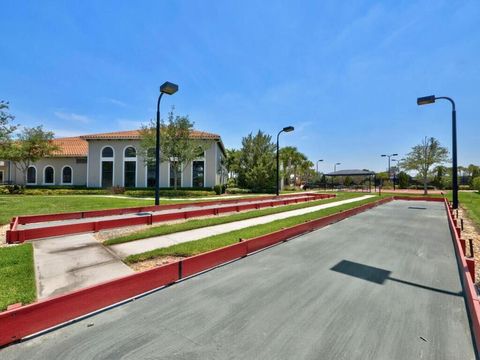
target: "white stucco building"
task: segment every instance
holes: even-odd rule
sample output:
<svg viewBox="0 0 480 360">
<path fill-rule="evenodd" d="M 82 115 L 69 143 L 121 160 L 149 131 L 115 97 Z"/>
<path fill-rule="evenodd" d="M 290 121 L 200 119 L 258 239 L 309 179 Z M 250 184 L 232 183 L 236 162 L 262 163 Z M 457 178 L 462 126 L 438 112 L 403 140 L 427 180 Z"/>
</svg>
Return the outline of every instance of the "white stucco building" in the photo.
<svg viewBox="0 0 480 360">
<path fill-rule="evenodd" d="M 10 183 L 35 186 L 85 186 L 93 188 L 106 188 L 114 186 L 133 188 L 140 188 L 153 187 L 155 183 L 155 166 L 148 166 L 140 154 L 140 132 L 137 130 L 102 133 L 65 138 L 59 138 L 52 141 L 60 148 L 52 156 L 44 158 L 34 163 L 28 168 L 26 176 L 12 163 L 0 160 L 0 183 Z M 225 148 L 219 135 L 195 130 L 190 135 L 192 139 L 199 140 L 205 143 L 206 150 L 190 163 L 185 165 L 184 170 L 178 177 L 181 187 L 210 188 L 218 184 L 223 184 L 226 180 L 226 172 L 224 166 Z M 170 162 L 162 162 L 160 166 L 160 187 L 174 187 L 174 177 Z"/>
</svg>

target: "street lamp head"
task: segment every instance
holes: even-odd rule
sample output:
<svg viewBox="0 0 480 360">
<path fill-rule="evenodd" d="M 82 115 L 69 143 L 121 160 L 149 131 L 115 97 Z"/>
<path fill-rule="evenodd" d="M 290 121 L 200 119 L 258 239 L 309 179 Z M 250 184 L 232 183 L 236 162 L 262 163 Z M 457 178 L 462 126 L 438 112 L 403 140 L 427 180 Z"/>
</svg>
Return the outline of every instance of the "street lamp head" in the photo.
<svg viewBox="0 0 480 360">
<path fill-rule="evenodd" d="M 340 165 L 342 163 L 337 163 L 334 165 Z"/>
<path fill-rule="evenodd" d="M 435 99 L 435 95 L 431 95 L 429 96 L 421 97 L 417 98 L 417 105 L 424 105 L 428 104 L 435 103 L 436 97 Z"/>
<path fill-rule="evenodd" d="M 285 132 L 289 132 L 294 131 L 294 127 L 292 126 L 286 126 L 288 127 L 284 127 L 283 130 Z"/>
<path fill-rule="evenodd" d="M 316 161 L 318 162 L 323 162 L 325 160 L 322 159 L 320 160 Z"/>
<path fill-rule="evenodd" d="M 398 156 L 398 154 L 394 153 L 396 154 L 392 154 L 392 156 Z"/>
<path fill-rule="evenodd" d="M 382 154 L 381 157 L 386 157 L 387 155 L 386 154 Z"/>
<path fill-rule="evenodd" d="M 178 90 L 178 85 L 167 81 L 168 82 L 166 82 L 160 86 L 160 92 L 163 93 L 170 95 L 171 95 L 177 92 Z"/>
</svg>

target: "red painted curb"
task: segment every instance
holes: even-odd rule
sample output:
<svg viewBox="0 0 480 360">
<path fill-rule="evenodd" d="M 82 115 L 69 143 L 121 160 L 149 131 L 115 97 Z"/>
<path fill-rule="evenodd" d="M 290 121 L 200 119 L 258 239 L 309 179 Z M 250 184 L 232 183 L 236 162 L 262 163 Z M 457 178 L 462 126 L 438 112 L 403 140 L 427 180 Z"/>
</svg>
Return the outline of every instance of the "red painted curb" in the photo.
<svg viewBox="0 0 480 360">
<path fill-rule="evenodd" d="M 74 224 L 59 225 L 26 229 L 17 229 L 18 224 L 26 222 L 25 217 L 17 217 L 10 230 L 6 231 L 6 237 L 7 243 L 20 243 L 26 241 L 55 236 L 73 234 L 87 232 L 97 232 L 101 230 L 109 229 L 128 226 L 143 225 L 180 219 L 185 219 L 231 212 L 236 212 L 265 207 L 294 203 L 300 201 L 309 201 L 307 197 L 311 198 L 311 201 L 322 199 L 336 197 L 332 194 L 304 194 L 303 198 L 288 196 L 286 200 L 279 198 L 275 198 L 271 201 L 254 204 L 241 204 L 242 202 L 251 201 L 253 199 L 243 199 L 237 200 L 235 205 L 219 208 L 191 210 L 181 210 L 187 204 L 182 204 L 178 212 L 167 214 L 161 214 L 146 216 L 134 216 L 122 219 L 104 220 L 99 220 Z M 106 210 L 88 212 L 60 214 L 59 218 L 54 220 L 77 219 L 79 215 L 83 218 L 89 218 L 93 214 L 96 216 L 105 216 L 100 214 L 108 213 L 110 215 L 128 214 L 133 210 L 146 210 L 148 208 L 134 208 Z M 54 215 L 46 215 L 32 216 L 35 218 L 32 222 L 49 221 Z M 175 206 L 177 205 L 163 205 L 163 207 Z M 159 207 L 147 207 L 155 209 Z M 197 204 L 206 204 L 204 203 L 194 203 Z M 191 202 L 188 206 L 192 206 Z"/>
<path fill-rule="evenodd" d="M 59 296 L 44 300 L 12 310 L 0 313 L 0 346 L 8 344 L 24 337 L 88 314 L 151 290 L 174 282 L 179 279 L 179 263 L 174 263 L 131 275 Z"/>
<path fill-rule="evenodd" d="M 480 306 L 472 275 L 472 272 L 474 275 L 474 264 L 472 268 L 473 261 L 469 261 L 465 256 L 460 239 L 460 237 L 456 229 L 452 213 L 453 211 L 450 207 L 448 200 L 446 198 L 444 201 L 447 214 L 448 222 L 454 246 L 460 276 L 465 293 L 466 301 L 470 316 L 472 331 L 473 329 L 473 336 L 477 349 L 480 349 Z"/>
</svg>

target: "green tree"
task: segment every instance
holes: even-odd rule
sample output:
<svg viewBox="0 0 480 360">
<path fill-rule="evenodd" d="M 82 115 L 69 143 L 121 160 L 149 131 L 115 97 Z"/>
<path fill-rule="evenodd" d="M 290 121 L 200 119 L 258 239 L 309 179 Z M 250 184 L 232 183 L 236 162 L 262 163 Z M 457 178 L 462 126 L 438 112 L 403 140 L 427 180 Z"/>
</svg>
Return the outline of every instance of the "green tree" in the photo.
<svg viewBox="0 0 480 360">
<path fill-rule="evenodd" d="M 408 174 L 403 171 L 400 171 L 397 176 L 399 187 L 401 189 L 406 189 L 409 187 L 409 183 L 410 179 L 408 175 Z"/>
<path fill-rule="evenodd" d="M 185 169 L 187 165 L 205 151 L 208 146 L 205 141 L 191 139 L 191 133 L 193 129 L 194 123 L 189 120 L 188 116 L 179 116 L 174 114 L 174 107 L 168 114 L 168 118 L 167 122 L 161 121 L 160 129 L 160 158 L 162 162 L 169 162 L 173 172 L 174 184 L 174 188 L 177 189 L 179 176 Z M 141 139 L 140 151 L 148 165 L 155 165 L 155 159 L 156 129 L 156 123 L 152 120 L 149 125 L 142 127 L 140 131 Z"/>
<path fill-rule="evenodd" d="M 0 100 L 0 156 L 3 151 L 8 147 L 11 142 L 13 133 L 19 126 L 11 124 L 15 117 L 8 112 L 9 107 L 9 103 L 2 100 Z M 3 158 L 5 156 L 1 156 Z"/>
<path fill-rule="evenodd" d="M 444 147 L 442 147 L 438 140 L 432 137 L 431 138 L 425 137 L 420 144 L 413 147 L 402 163 L 402 167 L 407 170 L 413 170 L 417 171 L 417 176 L 423 181 L 424 189 L 424 194 L 429 193 L 427 188 L 429 172 L 431 167 L 436 164 L 442 164 L 448 160 L 448 150 Z"/>
<path fill-rule="evenodd" d="M 45 157 L 51 156 L 55 151 L 59 149 L 52 141 L 54 137 L 54 133 L 50 131 L 45 131 L 41 125 L 37 127 L 29 128 L 23 128 L 21 132 L 17 135 L 15 141 L 11 141 L 8 146 L 6 146 L 2 152 L 2 158 L 13 162 L 18 170 L 22 172 L 26 184 L 27 168 L 33 163 Z"/>
<path fill-rule="evenodd" d="M 229 179 L 233 179 L 232 180 L 236 187 L 237 186 L 238 186 L 237 180 L 239 172 L 240 172 L 240 163 L 241 151 L 236 149 L 226 149 L 226 160 L 225 165 L 228 172 Z"/>
<path fill-rule="evenodd" d="M 295 147 L 288 146 L 280 149 L 279 153 L 280 161 L 283 169 L 282 173 L 282 177 L 291 185 L 291 180 L 293 177 L 293 186 L 297 185 L 298 174 L 301 173 L 300 180 L 302 181 L 304 177 L 302 174 L 304 174 L 307 166 L 310 167 L 314 165 L 310 161 L 308 164 L 304 162 L 309 161 L 306 156 L 302 153 Z"/>
<path fill-rule="evenodd" d="M 445 185 L 445 177 L 448 171 L 446 167 L 442 165 L 439 165 L 434 168 L 434 173 L 435 173 L 433 181 L 432 180 L 433 185 L 439 189 L 444 189 Z"/>
<path fill-rule="evenodd" d="M 275 187 L 276 172 L 275 153 L 276 145 L 271 140 L 271 136 L 266 134 L 259 130 L 255 136 L 251 133 L 242 139 L 242 147 L 240 151 L 240 166 L 238 174 L 238 185 L 243 188 L 247 188 L 256 191 L 272 191 Z"/>
</svg>

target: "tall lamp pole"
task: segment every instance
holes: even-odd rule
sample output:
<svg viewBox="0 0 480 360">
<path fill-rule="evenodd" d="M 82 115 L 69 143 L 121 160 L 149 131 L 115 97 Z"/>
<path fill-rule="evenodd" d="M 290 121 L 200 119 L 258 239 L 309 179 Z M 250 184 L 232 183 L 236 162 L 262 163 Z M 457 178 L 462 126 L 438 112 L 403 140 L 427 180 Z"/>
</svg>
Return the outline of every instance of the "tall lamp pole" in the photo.
<svg viewBox="0 0 480 360">
<path fill-rule="evenodd" d="M 156 123 L 156 137 L 155 160 L 155 205 L 159 205 L 159 185 L 160 151 L 160 102 L 163 94 L 171 95 L 178 91 L 178 85 L 174 84 L 170 82 L 166 82 L 160 86 L 160 94 L 158 98 L 157 104 Z"/>
<path fill-rule="evenodd" d="M 341 163 L 339 162 L 337 163 L 335 163 L 334 166 L 334 172 L 336 172 L 336 167 L 337 165 L 341 165 Z"/>
<path fill-rule="evenodd" d="M 445 96 L 437 97 L 434 94 L 429 96 L 421 97 L 417 98 L 417 105 L 424 105 L 428 104 L 435 103 L 436 100 L 441 99 L 446 100 L 450 102 L 452 106 L 452 177 L 453 199 L 453 208 L 456 209 L 458 208 L 458 177 L 457 154 L 457 145 L 456 122 L 456 109 L 454 100 L 449 97 L 443 97 Z"/>
<path fill-rule="evenodd" d="M 399 160 L 397 159 L 393 159 L 390 161 L 397 163 L 396 169 L 395 170 L 394 168 L 393 175 L 393 190 L 395 190 L 396 184 L 396 170 L 398 170 L 399 165 L 397 164 L 399 164 Z"/>
<path fill-rule="evenodd" d="M 324 161 L 322 158 L 321 160 L 317 160 L 316 165 L 316 169 L 317 177 L 319 172 L 318 169 L 318 164 L 319 162 L 323 162 Z"/>
<path fill-rule="evenodd" d="M 284 127 L 277 135 L 276 152 L 276 195 L 279 196 L 280 179 L 279 178 L 279 137 L 282 132 L 289 132 L 294 131 L 294 127 L 292 126 L 286 126 L 288 127 Z"/>
<path fill-rule="evenodd" d="M 390 181 L 391 171 L 391 157 L 397 156 L 399 155 L 395 153 L 393 154 L 382 154 L 381 157 L 388 157 L 388 175 Z M 394 184 L 394 191 L 395 189 L 395 182 Z"/>
</svg>

